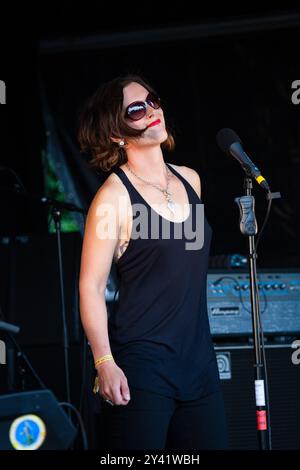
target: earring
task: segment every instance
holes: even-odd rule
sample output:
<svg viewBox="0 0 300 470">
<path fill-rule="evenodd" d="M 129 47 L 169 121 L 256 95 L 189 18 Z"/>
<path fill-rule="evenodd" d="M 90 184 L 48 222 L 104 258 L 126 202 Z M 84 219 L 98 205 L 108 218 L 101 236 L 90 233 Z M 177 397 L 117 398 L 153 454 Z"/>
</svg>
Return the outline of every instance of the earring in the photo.
<svg viewBox="0 0 300 470">
<path fill-rule="evenodd" d="M 123 139 L 119 142 L 119 146 L 122 147 L 125 145 L 125 141 Z"/>
</svg>

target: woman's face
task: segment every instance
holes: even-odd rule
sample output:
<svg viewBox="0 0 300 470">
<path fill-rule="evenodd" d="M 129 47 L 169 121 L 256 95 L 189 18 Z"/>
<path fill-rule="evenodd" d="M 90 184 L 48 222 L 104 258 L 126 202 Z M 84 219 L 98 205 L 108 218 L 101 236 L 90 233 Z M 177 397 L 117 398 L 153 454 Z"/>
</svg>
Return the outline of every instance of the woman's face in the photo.
<svg viewBox="0 0 300 470">
<path fill-rule="evenodd" d="M 137 129 L 142 129 L 147 128 L 142 137 L 138 138 L 135 142 L 141 144 L 159 144 L 165 141 L 168 136 L 165 126 L 164 114 L 161 108 L 155 109 L 149 105 L 147 107 L 145 116 L 135 122 L 127 118 L 127 122 L 130 127 Z M 145 101 L 149 93 L 148 90 L 138 83 L 132 82 L 123 89 L 123 112 L 125 113 L 126 108 L 132 103 L 136 101 Z M 125 139 L 129 141 L 134 139 Z"/>
</svg>

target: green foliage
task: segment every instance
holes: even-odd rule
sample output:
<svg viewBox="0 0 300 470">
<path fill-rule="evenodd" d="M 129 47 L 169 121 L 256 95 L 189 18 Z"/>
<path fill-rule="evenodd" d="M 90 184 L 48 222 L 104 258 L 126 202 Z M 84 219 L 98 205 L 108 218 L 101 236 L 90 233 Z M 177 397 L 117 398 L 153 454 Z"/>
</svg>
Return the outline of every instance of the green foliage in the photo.
<svg viewBox="0 0 300 470">
<path fill-rule="evenodd" d="M 51 157 L 44 149 L 42 152 L 42 159 L 44 175 L 45 191 L 45 196 L 65 203 L 65 193 L 64 188 L 62 182 L 58 178 L 55 170 L 55 166 Z M 61 232 L 69 232 L 80 231 L 77 223 L 73 216 L 73 213 L 63 209 L 61 220 Z M 48 225 L 49 229 L 49 233 L 55 233 L 55 228 L 54 223 L 49 210 L 49 221 Z"/>
</svg>

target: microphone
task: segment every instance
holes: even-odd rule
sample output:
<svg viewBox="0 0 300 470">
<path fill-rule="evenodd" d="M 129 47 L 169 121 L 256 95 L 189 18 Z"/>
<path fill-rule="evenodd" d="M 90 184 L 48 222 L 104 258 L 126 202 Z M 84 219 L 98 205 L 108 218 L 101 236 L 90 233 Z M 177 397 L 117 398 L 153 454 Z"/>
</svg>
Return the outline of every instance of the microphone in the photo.
<svg viewBox="0 0 300 470">
<path fill-rule="evenodd" d="M 237 159 L 248 176 L 250 176 L 254 178 L 260 186 L 262 186 L 265 190 L 270 191 L 270 187 L 264 177 L 262 176 L 260 171 L 251 160 L 244 150 L 242 146 L 242 142 L 238 135 L 230 128 L 223 128 L 218 132 L 216 137 L 217 143 L 221 150 Z"/>
</svg>

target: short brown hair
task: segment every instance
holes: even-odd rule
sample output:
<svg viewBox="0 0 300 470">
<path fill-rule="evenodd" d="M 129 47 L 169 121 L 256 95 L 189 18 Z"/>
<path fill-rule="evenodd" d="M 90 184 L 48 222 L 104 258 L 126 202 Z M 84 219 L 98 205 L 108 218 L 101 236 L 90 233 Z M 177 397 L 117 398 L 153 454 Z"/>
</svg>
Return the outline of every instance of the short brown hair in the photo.
<svg viewBox="0 0 300 470">
<path fill-rule="evenodd" d="M 111 137 L 119 138 L 134 137 L 140 137 L 146 129 L 138 130 L 128 126 L 124 117 L 122 108 L 123 104 L 123 88 L 133 82 L 139 83 L 150 92 L 156 92 L 143 78 L 137 75 L 127 75 L 125 76 L 116 78 L 108 82 L 101 85 L 87 102 L 81 113 L 79 123 L 78 138 L 81 151 L 91 155 L 90 165 L 104 171 L 110 171 L 112 167 L 121 165 L 127 161 L 127 156 L 125 150 L 116 143 L 111 140 Z M 167 128 L 168 138 L 162 143 L 162 147 L 168 150 L 173 150 L 175 145 L 173 136 Z"/>
</svg>

